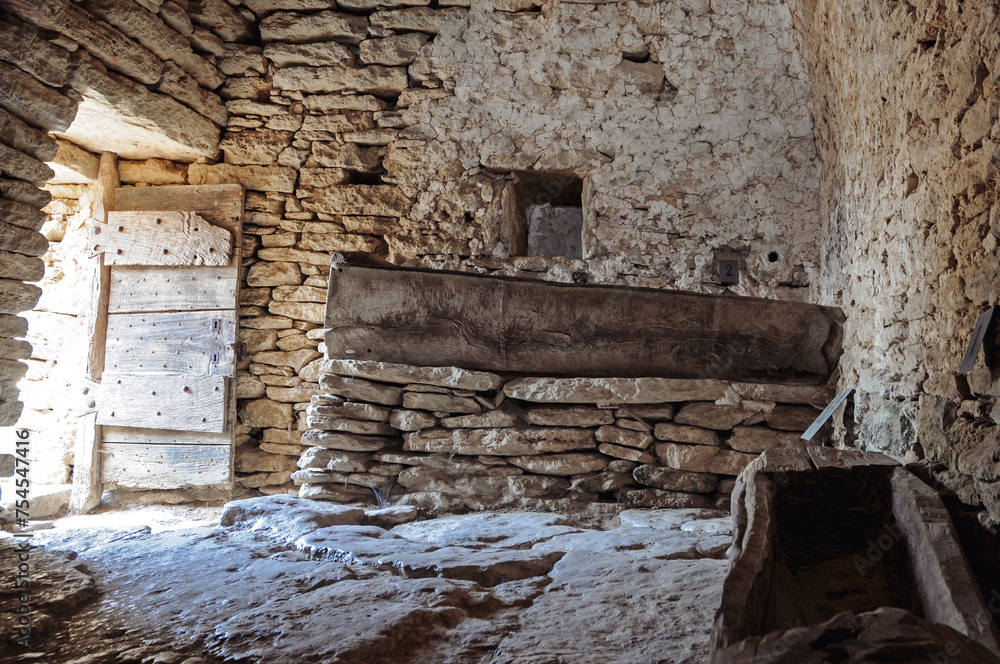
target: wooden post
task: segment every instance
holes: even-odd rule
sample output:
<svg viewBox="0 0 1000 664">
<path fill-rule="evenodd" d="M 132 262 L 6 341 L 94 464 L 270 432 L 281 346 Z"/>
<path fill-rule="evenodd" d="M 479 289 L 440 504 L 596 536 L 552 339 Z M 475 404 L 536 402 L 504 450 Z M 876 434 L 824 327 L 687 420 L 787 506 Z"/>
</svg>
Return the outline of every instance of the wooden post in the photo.
<svg viewBox="0 0 1000 664">
<path fill-rule="evenodd" d="M 100 468 L 101 427 L 96 424 L 96 412 L 85 417 L 82 431 L 75 452 L 73 482 L 70 504 L 71 512 L 84 513 L 94 508 L 100 501 L 102 490 Z M 109 266 L 105 266 L 102 253 L 94 257 L 92 290 L 88 316 L 88 334 L 90 341 L 87 368 L 87 379 L 99 383 L 104 370 L 104 365 L 111 275 Z M 115 208 L 116 191 L 120 183 L 116 154 L 104 151 L 101 156 L 93 218 L 96 222 L 107 223 L 108 213 Z"/>
</svg>

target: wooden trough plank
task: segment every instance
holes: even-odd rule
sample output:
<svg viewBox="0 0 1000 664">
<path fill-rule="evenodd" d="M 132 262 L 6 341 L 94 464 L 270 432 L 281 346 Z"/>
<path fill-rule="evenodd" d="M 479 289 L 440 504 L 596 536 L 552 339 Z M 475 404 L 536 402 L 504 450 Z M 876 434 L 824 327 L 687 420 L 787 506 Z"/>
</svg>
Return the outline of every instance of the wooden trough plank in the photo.
<svg viewBox="0 0 1000 664">
<path fill-rule="evenodd" d="M 184 185 L 155 187 L 123 188 L 118 191 L 115 210 L 124 211 L 147 211 L 172 210 L 198 213 L 214 224 L 227 229 L 236 237 L 244 210 L 244 194 L 242 185 L 229 184 L 225 185 Z"/>
<path fill-rule="evenodd" d="M 231 445 L 232 437 L 230 433 L 217 433 L 184 431 L 111 426 L 102 427 L 102 438 L 105 443 L 129 443 L 159 445 L 176 445 L 180 444 L 189 445 Z"/>
<path fill-rule="evenodd" d="M 233 236 L 228 230 L 215 226 L 198 214 L 189 212 L 157 211 L 153 212 L 109 212 L 107 224 L 93 224 L 88 247 L 94 252 L 104 252 L 106 265 L 188 265 L 227 266 L 232 262 Z"/>
<path fill-rule="evenodd" d="M 562 284 L 438 271 L 341 264 L 331 272 L 326 319 L 329 357 L 376 360 L 425 366 L 458 366 L 471 369 L 540 375 L 699 378 L 809 385 L 824 384 L 834 368 L 841 351 L 843 315 L 839 309 L 795 302 L 624 287 Z"/>
<path fill-rule="evenodd" d="M 107 425 L 220 433 L 226 431 L 226 379 L 222 376 L 203 376 L 160 373 L 121 373 L 105 372 L 100 389 L 98 424 Z"/>
<path fill-rule="evenodd" d="M 236 331 L 236 311 L 221 310 L 168 313 L 115 314 L 109 315 L 105 364 L 108 370 L 116 372 L 163 372 L 231 376 L 235 375 L 234 350 Z"/>
<path fill-rule="evenodd" d="M 236 309 L 237 267 L 175 266 L 163 267 L 115 266 L 112 268 L 109 307 L 110 313 L 165 311 L 184 311 L 214 309 Z"/>
<path fill-rule="evenodd" d="M 230 484 L 231 448 L 227 445 L 154 445 L 106 442 L 102 448 L 102 475 L 106 489 L 175 489 L 187 487 Z"/>
</svg>

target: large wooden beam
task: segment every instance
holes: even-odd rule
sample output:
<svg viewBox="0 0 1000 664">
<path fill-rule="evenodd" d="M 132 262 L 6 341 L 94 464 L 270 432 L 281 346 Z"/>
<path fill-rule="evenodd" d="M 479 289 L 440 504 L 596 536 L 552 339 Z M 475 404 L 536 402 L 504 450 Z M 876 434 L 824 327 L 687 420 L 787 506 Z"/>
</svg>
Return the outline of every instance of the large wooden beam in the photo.
<svg viewBox="0 0 1000 664">
<path fill-rule="evenodd" d="M 428 366 L 453 366 L 507 373 L 561 376 L 653 376 L 812 385 L 825 383 L 841 354 L 843 314 L 839 309 L 795 302 L 624 287 L 562 284 L 459 273 L 354 264 L 337 263 L 331 272 L 326 319 L 329 357 L 365 359 Z"/>
</svg>

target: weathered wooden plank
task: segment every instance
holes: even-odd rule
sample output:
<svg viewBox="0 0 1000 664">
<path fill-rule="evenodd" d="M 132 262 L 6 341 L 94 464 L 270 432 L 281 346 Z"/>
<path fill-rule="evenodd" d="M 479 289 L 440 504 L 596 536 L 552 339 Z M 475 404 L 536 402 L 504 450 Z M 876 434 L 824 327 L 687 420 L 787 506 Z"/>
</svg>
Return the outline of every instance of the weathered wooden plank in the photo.
<svg viewBox="0 0 1000 664">
<path fill-rule="evenodd" d="M 186 185 L 155 187 L 127 188 L 121 189 L 116 202 L 116 210 L 129 211 L 145 211 L 168 210 L 194 212 L 207 219 L 212 223 L 228 230 L 236 237 L 244 209 L 244 191 L 241 185 L 231 185 Z"/>
<path fill-rule="evenodd" d="M 177 445 L 232 445 L 232 433 L 192 432 L 186 431 L 107 426 L 102 428 L 102 439 L 104 443 L 128 443 L 148 445 L 164 445 L 168 444 Z"/>
<path fill-rule="evenodd" d="M 234 348 L 236 337 L 236 312 L 226 310 L 167 313 L 115 314 L 109 315 L 105 366 L 112 372 L 164 372 L 212 375 L 233 376 L 235 371 Z"/>
<path fill-rule="evenodd" d="M 215 485 L 228 485 L 231 481 L 232 452 L 228 445 L 152 445 L 121 443 L 105 443 L 102 448 L 102 474 L 106 489 L 175 489 L 189 487 Z"/>
<path fill-rule="evenodd" d="M 183 265 L 226 266 L 230 264 L 232 253 L 232 236 L 227 230 L 213 225 L 196 213 L 167 211 L 147 212 L 130 212 L 117 211 L 109 213 L 107 224 L 94 224 L 91 230 L 89 247 L 92 251 L 105 253 L 105 263 L 111 265 Z"/>
<path fill-rule="evenodd" d="M 96 422 L 96 413 L 88 413 L 81 421 L 81 427 L 74 452 L 74 462 L 72 484 L 70 499 L 70 510 L 74 513 L 86 513 L 98 505 L 102 494 L 100 461 L 98 453 L 101 437 L 101 429 Z"/>
<path fill-rule="evenodd" d="M 236 309 L 237 267 L 174 266 L 166 267 L 113 266 L 111 274 L 111 287 L 109 309 L 110 313 L 165 311 L 184 311 L 214 309 Z"/>
<path fill-rule="evenodd" d="M 164 373 L 115 373 L 106 371 L 101 382 L 98 404 L 98 424 L 130 427 L 223 433 L 226 429 L 227 391 L 225 377 L 170 374 Z"/>
<path fill-rule="evenodd" d="M 110 288 L 110 267 L 106 265 L 102 256 L 95 256 L 92 261 L 91 297 L 88 316 L 88 334 L 90 341 L 87 370 L 87 378 L 99 383 L 104 366 L 105 345 Z M 101 158 L 98 175 L 97 194 L 94 207 L 94 221 L 100 223 L 106 222 L 108 213 L 114 209 L 119 181 L 116 155 L 110 152 L 103 152 Z"/>
<path fill-rule="evenodd" d="M 804 303 L 611 286 L 583 286 L 425 270 L 365 266 L 342 263 L 331 273 L 326 316 L 326 341 L 331 357 L 376 360 L 425 366 L 454 366 L 489 371 L 546 375 L 699 378 L 794 384 L 823 384 L 841 354 L 843 314 L 837 309 Z"/>
</svg>

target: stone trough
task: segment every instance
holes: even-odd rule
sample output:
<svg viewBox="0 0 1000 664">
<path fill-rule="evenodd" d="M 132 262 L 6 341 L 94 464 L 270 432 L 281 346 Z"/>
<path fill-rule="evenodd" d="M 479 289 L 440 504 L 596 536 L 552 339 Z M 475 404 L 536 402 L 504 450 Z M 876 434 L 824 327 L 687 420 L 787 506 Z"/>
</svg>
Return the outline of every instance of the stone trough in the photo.
<svg viewBox="0 0 1000 664">
<path fill-rule="evenodd" d="M 912 661 L 908 659 L 865 659 L 863 655 L 899 647 L 892 639 L 910 631 L 919 632 L 929 652 L 967 649 L 970 659 L 957 658 L 946 661 L 994 661 L 990 653 L 1000 653 L 996 629 L 964 557 L 951 521 L 937 493 L 886 455 L 811 446 L 803 450 L 769 450 L 751 464 L 740 474 L 733 496 L 734 539 L 722 602 L 714 622 L 712 664 L 799 661 L 797 653 L 829 649 L 833 661 Z"/>
</svg>

